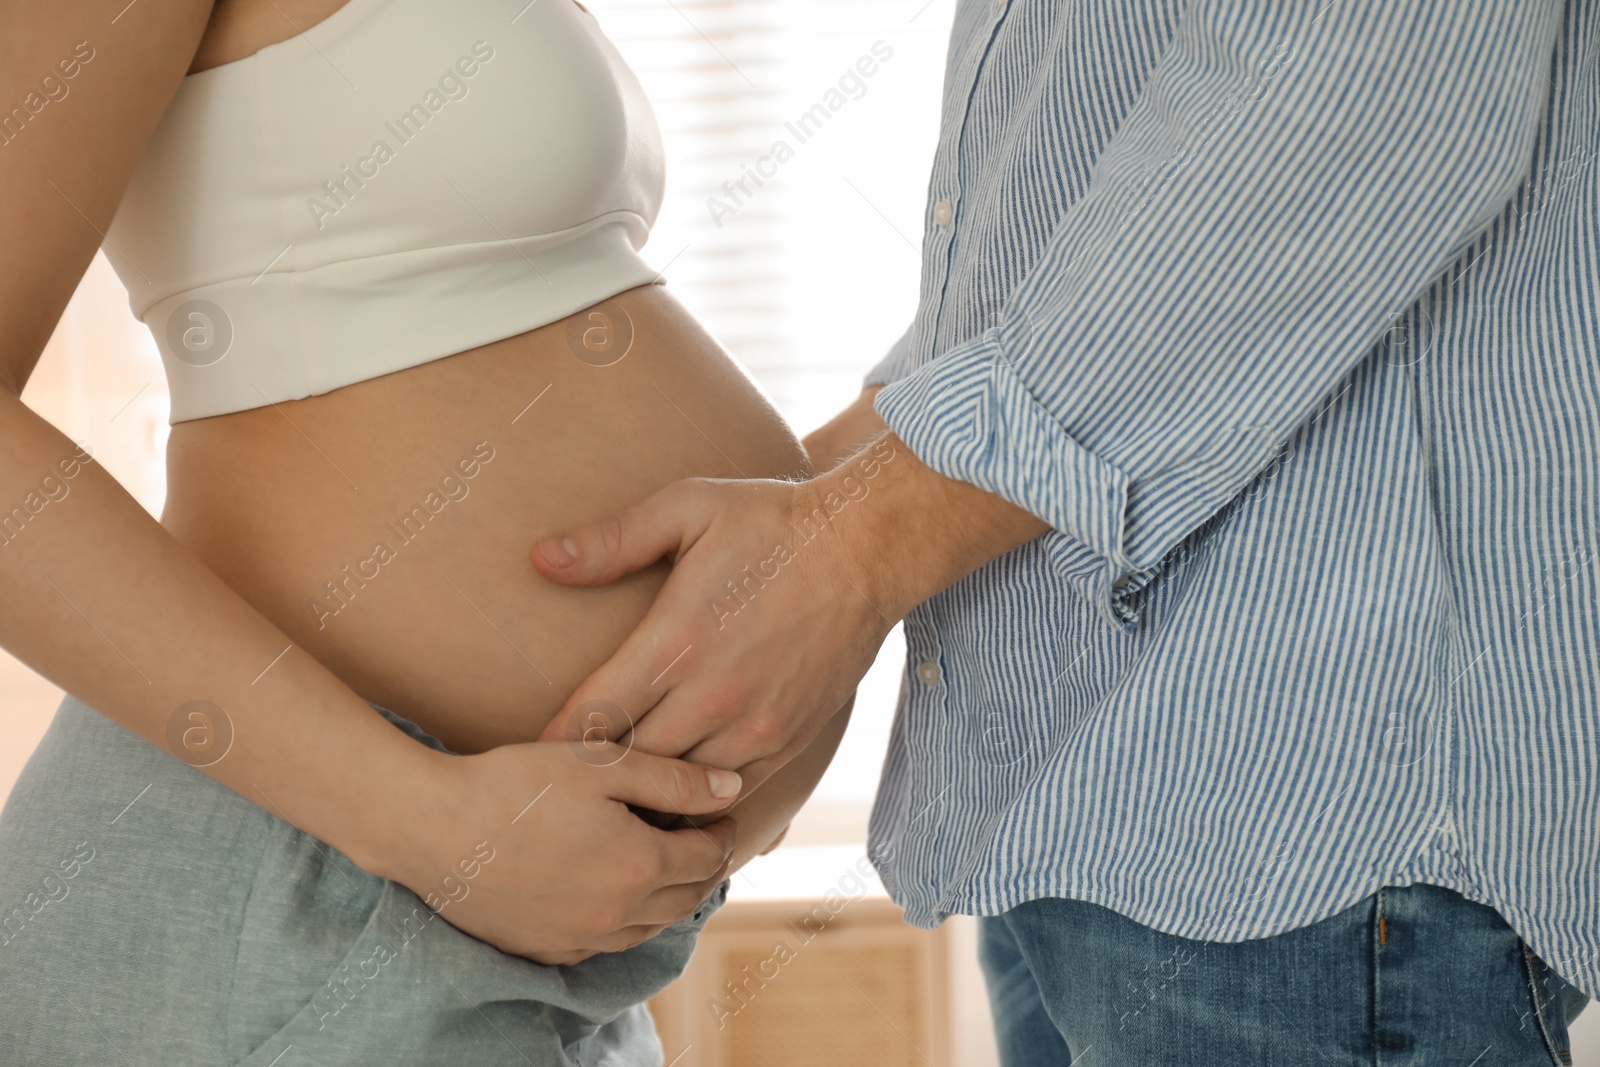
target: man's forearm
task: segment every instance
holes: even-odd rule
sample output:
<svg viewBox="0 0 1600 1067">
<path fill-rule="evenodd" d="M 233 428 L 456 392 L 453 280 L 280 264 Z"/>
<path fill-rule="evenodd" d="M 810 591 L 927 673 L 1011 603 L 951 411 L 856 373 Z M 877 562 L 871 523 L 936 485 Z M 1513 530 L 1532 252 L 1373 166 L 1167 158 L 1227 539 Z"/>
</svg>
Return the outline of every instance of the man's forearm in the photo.
<svg viewBox="0 0 1600 1067">
<path fill-rule="evenodd" d="M 806 436 L 803 443 L 815 471 L 819 474 L 831 470 L 850 457 L 884 430 L 886 426 L 872 404 L 881 386 L 873 385 L 865 388 L 854 401 L 826 423 Z"/>
<path fill-rule="evenodd" d="M 861 505 L 842 510 L 834 521 L 852 578 L 880 612 L 894 622 L 905 616 L 911 609 L 984 564 L 1047 532 L 1051 528 L 1042 520 L 1001 497 L 939 473 L 924 465 L 892 431 L 883 430 L 837 467 L 806 484 L 798 500 L 803 515 L 829 499 L 861 499 Z M 859 483 L 870 480 L 868 495 L 862 496 Z"/>
</svg>

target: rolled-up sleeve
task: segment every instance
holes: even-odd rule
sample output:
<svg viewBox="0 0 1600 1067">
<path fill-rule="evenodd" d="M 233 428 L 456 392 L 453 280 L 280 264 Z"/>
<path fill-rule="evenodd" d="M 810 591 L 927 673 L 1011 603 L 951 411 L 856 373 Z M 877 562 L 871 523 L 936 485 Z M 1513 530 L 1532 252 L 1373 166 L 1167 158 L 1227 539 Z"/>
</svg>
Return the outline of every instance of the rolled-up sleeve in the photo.
<svg viewBox="0 0 1600 1067">
<path fill-rule="evenodd" d="M 911 328 L 908 328 L 880 360 L 867 373 L 863 381 L 863 389 L 878 385 L 883 385 L 905 376 L 910 370 L 910 344 Z"/>
<path fill-rule="evenodd" d="M 1378 340 L 1392 315 L 1403 311 L 1482 234 L 1523 182 L 1551 84 L 1547 79 L 1561 5 L 1553 0 L 1488 0 L 1379 4 L 1345 0 L 1195 0 L 1125 120 L 1099 157 L 1086 192 L 1068 209 L 994 328 L 908 371 L 886 358 L 875 407 L 898 436 L 929 466 L 1021 505 L 1088 549 L 1103 565 L 1093 587 L 1108 620 L 1128 619 L 1119 578 L 1152 568 L 1241 491 Z"/>
</svg>

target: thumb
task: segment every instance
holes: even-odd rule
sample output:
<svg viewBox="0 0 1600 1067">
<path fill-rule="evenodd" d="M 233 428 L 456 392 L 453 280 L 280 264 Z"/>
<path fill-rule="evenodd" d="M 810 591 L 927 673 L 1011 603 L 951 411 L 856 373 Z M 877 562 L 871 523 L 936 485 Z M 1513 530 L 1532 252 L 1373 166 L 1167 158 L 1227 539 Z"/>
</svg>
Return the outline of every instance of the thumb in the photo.
<svg viewBox="0 0 1600 1067">
<path fill-rule="evenodd" d="M 610 798 L 644 808 L 683 815 L 703 815 L 720 811 L 730 806 L 743 788 L 739 773 L 631 750 L 625 759 L 600 769 L 607 777 L 602 790 Z"/>
<path fill-rule="evenodd" d="M 648 566 L 692 541 L 704 524 L 697 523 L 687 495 L 671 485 L 629 509 L 563 534 L 537 541 L 530 557 L 540 575 L 557 584 L 580 586 L 603 585 Z"/>
</svg>

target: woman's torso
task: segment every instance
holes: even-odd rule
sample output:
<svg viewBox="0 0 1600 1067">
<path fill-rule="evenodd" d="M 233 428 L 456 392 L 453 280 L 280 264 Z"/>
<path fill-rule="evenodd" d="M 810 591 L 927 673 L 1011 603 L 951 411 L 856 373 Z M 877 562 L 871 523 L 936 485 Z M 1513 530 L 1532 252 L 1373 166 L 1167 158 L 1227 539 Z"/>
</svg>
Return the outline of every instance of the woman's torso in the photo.
<svg viewBox="0 0 1600 1067">
<path fill-rule="evenodd" d="M 806 460 L 793 435 L 742 371 L 661 286 L 643 285 L 540 329 L 305 399 L 174 424 L 168 447 L 169 491 L 162 524 L 295 641 L 368 699 L 394 709 L 461 751 L 534 738 L 576 685 L 620 643 L 644 612 L 664 577 L 664 565 L 600 590 L 563 590 L 540 580 L 527 558 L 535 538 L 617 511 L 674 479 L 690 476 L 775 476 L 801 472 Z M 194 70 L 241 58 L 343 7 L 339 0 L 223 0 L 202 40 Z"/>
</svg>

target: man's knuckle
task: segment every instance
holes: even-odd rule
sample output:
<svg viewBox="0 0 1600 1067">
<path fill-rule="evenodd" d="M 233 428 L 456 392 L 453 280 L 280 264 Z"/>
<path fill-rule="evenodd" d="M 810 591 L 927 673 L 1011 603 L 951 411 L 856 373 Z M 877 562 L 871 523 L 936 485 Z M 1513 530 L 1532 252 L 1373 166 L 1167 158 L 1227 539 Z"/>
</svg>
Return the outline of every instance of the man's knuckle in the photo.
<svg viewBox="0 0 1600 1067">
<path fill-rule="evenodd" d="M 746 741 L 763 755 L 769 755 L 781 749 L 787 739 L 783 721 L 778 716 L 762 713 L 758 713 L 747 720 L 743 727 Z"/>
</svg>

